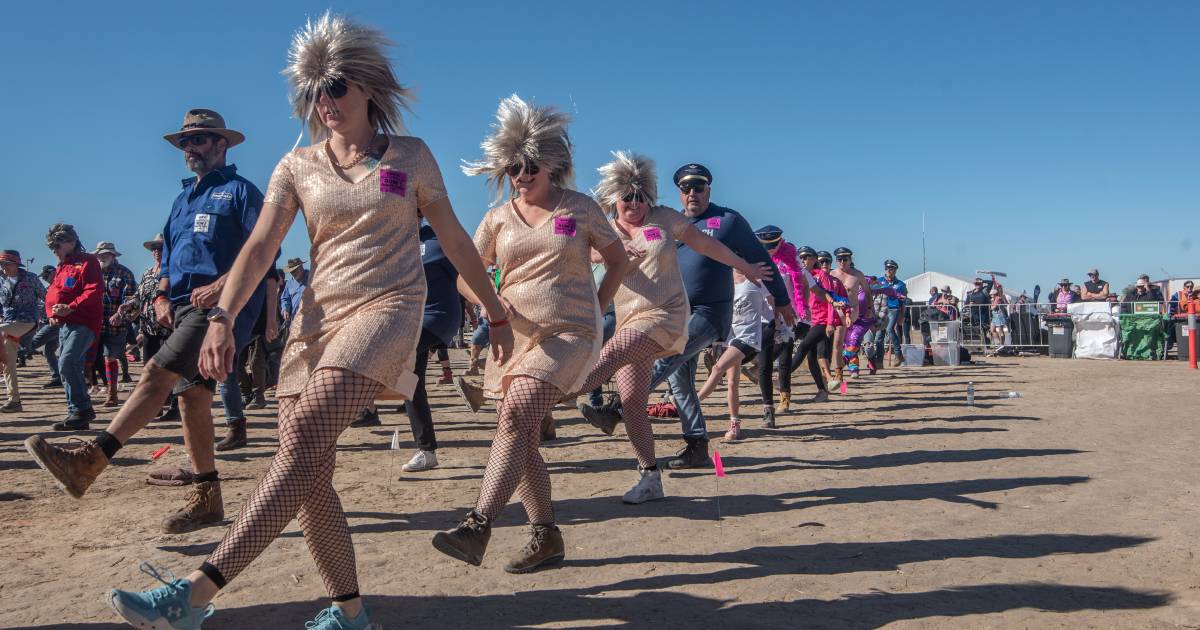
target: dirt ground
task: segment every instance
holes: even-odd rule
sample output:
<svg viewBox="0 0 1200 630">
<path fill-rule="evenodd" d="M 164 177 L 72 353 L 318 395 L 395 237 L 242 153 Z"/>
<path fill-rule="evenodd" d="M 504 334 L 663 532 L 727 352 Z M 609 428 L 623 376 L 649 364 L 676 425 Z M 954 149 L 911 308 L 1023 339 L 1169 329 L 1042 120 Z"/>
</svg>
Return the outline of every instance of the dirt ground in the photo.
<svg viewBox="0 0 1200 630">
<path fill-rule="evenodd" d="M 760 430 L 757 387 L 741 383 L 750 438 L 730 445 L 717 438 L 726 428 L 723 390 L 706 402 L 709 427 L 729 473 L 719 483 L 710 470 L 664 475 L 667 500 L 624 506 L 619 497 L 635 480 L 633 454 L 621 429 L 613 438 L 596 433 L 572 409 L 557 410 L 559 440 L 544 445 L 569 556 L 562 567 L 525 576 L 508 576 L 500 567 L 526 540 L 520 504 L 508 506 L 481 568 L 452 561 L 430 547 L 432 533 L 453 526 L 475 500 L 493 427 L 491 408 L 471 415 L 447 385 L 433 391 L 442 467 L 424 474 L 399 473 L 413 448 L 406 417 L 387 407 L 382 428 L 349 430 L 341 437 L 336 482 L 352 524 L 362 584 L 373 618 L 388 628 L 692 628 L 1051 627 L 1200 628 L 1200 534 L 1196 481 L 1198 375 L 1180 362 L 1101 362 L 1026 358 L 996 359 L 957 368 L 899 368 L 851 383 L 847 395 L 781 415 L 777 430 Z M 0 627 L 87 629 L 120 628 L 102 598 L 109 587 L 150 588 L 137 563 L 146 560 L 184 575 L 199 565 L 225 530 L 218 526 L 179 536 L 160 533 L 159 520 L 182 504 L 186 490 L 147 486 L 143 480 L 152 466 L 187 464 L 177 423 L 153 424 L 135 438 L 81 501 L 63 495 L 26 455 L 21 441 L 63 413 L 62 393 L 37 389 L 46 374 L 40 359 L 20 373 L 26 386 L 25 413 L 0 416 Z M 298 628 L 326 605 L 320 580 L 295 524 L 218 597 L 210 628 Z M 219 456 L 228 516 L 234 514 L 275 452 L 274 406 L 251 415 L 250 448 Z M 655 422 L 660 459 L 680 445 L 677 420 Z M 813 393 L 803 369 L 796 374 L 798 399 Z M 977 405 L 965 406 L 967 381 L 976 383 Z M 149 454 L 168 443 L 174 446 L 158 463 Z M 400 428 L 401 451 L 388 450 L 396 428 Z"/>
</svg>

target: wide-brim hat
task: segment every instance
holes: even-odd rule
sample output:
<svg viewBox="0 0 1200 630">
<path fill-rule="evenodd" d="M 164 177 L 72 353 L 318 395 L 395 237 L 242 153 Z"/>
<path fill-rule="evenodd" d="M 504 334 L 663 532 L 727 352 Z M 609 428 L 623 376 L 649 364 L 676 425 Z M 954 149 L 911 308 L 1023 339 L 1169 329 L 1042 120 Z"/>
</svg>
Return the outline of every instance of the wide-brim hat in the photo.
<svg viewBox="0 0 1200 630">
<path fill-rule="evenodd" d="M 115 247 L 114 243 L 106 241 L 100 241 L 96 248 L 92 253 L 96 255 L 104 253 L 108 253 L 118 257 L 122 255 Z"/>
<path fill-rule="evenodd" d="M 164 139 L 177 148 L 180 148 L 178 142 L 183 136 L 204 133 L 210 133 L 218 135 L 226 139 L 229 149 L 245 141 L 245 136 L 240 132 L 227 128 L 223 117 L 215 111 L 207 109 L 192 109 L 186 113 L 179 131 L 164 135 Z"/>
<path fill-rule="evenodd" d="M 0 252 L 0 262 L 6 262 L 18 264 L 18 265 L 23 267 L 20 254 L 18 250 L 4 250 Z"/>
<path fill-rule="evenodd" d="M 164 246 L 164 235 L 161 233 L 157 233 L 153 239 L 144 241 L 143 245 L 147 250 L 160 249 Z"/>
<path fill-rule="evenodd" d="M 302 267 L 305 261 L 299 258 L 293 258 L 288 260 L 284 268 L 285 272 L 290 273 L 295 270 Z"/>
</svg>

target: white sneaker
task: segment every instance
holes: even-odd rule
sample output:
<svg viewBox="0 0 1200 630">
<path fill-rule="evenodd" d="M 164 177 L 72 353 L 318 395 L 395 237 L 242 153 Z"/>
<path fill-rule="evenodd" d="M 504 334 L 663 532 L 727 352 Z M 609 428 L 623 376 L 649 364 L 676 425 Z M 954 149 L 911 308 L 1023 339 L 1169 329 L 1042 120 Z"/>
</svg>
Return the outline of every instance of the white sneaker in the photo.
<svg viewBox="0 0 1200 630">
<path fill-rule="evenodd" d="M 402 466 L 402 471 L 407 472 L 419 472 L 433 469 L 438 466 L 438 461 L 435 452 L 429 451 L 419 450 L 407 463 Z"/>
<path fill-rule="evenodd" d="M 659 470 L 640 470 L 640 478 L 637 484 L 623 496 L 623 502 L 630 504 L 638 504 L 653 500 L 665 498 L 661 480 L 661 474 Z"/>
</svg>

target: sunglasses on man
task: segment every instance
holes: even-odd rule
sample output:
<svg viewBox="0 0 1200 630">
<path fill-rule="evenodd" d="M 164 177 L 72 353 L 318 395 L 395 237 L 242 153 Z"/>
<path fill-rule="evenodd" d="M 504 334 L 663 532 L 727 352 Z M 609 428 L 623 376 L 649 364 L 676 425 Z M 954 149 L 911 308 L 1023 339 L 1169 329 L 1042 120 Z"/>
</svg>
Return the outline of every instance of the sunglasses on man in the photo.
<svg viewBox="0 0 1200 630">
<path fill-rule="evenodd" d="M 195 146 L 199 147 L 204 146 L 213 140 L 214 136 L 212 134 L 204 133 L 199 133 L 180 137 L 177 143 L 180 149 L 185 149 L 189 146 Z"/>
<path fill-rule="evenodd" d="M 702 192 L 707 188 L 707 184 L 702 182 L 686 182 L 679 185 L 680 190 L 685 194 L 689 194 L 693 192 Z"/>
<path fill-rule="evenodd" d="M 527 163 L 521 162 L 509 165 L 506 169 L 506 173 L 512 178 L 516 178 L 524 171 L 527 175 L 532 176 L 537 175 L 540 171 L 540 167 L 535 163 Z"/>
<path fill-rule="evenodd" d="M 644 203 L 648 202 L 648 197 L 644 194 L 639 191 L 626 194 L 622 197 L 622 201 L 628 203 L 633 202 L 640 203 Z"/>
</svg>

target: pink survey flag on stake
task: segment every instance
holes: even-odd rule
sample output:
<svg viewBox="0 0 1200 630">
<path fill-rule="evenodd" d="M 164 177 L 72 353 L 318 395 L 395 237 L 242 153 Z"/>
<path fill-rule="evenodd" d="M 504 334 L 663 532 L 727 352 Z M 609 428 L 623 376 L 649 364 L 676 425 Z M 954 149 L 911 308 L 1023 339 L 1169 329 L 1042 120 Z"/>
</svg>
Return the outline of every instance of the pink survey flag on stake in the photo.
<svg viewBox="0 0 1200 630">
<path fill-rule="evenodd" d="M 840 392 L 843 396 L 847 393 L 847 385 L 845 381 L 843 380 L 840 385 Z"/>
<path fill-rule="evenodd" d="M 721 457 L 718 451 L 714 451 L 712 456 L 713 464 L 714 462 L 715 473 L 717 477 L 722 478 L 726 477 L 726 475 Z"/>
</svg>

